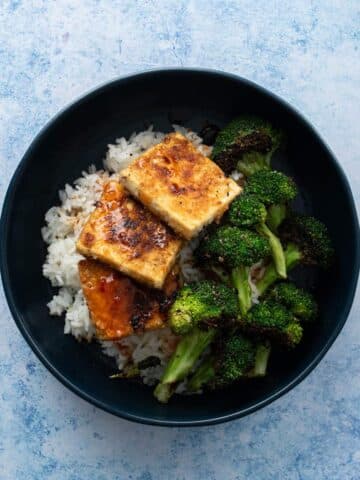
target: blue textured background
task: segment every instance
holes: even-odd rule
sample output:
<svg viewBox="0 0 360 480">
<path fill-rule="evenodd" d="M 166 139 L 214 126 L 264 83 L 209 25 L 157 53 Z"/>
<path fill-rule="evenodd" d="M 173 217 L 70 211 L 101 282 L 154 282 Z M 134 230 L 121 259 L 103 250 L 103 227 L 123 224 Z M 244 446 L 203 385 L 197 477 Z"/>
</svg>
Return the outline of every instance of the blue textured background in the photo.
<svg viewBox="0 0 360 480">
<path fill-rule="evenodd" d="M 0 194 L 2 199 L 11 176 L 29 143 L 42 126 L 62 107 L 85 91 L 113 77 L 152 67 L 169 66 L 200 66 L 227 70 L 252 79 L 287 99 L 310 119 L 333 149 L 349 177 L 357 202 L 360 194 L 359 68 L 360 6 L 358 0 L 318 1 L 298 0 L 274 1 L 168 0 L 164 1 L 0 0 Z M 180 430 L 137 425 L 113 417 L 91 406 L 68 391 L 45 370 L 24 342 L 13 322 L 1 291 L 0 306 L 0 480 L 111 479 L 154 480 L 163 479 L 214 479 L 347 480 L 360 478 L 360 358 L 359 297 L 340 337 L 315 371 L 296 389 L 270 406 L 244 419 L 213 427 Z"/>
</svg>

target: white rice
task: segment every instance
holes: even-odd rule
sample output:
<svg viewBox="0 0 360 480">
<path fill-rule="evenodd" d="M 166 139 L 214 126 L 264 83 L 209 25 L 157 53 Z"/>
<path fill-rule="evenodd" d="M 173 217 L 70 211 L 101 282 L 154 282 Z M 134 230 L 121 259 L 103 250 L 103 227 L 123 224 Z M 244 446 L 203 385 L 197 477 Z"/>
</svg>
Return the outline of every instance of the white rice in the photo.
<svg viewBox="0 0 360 480">
<path fill-rule="evenodd" d="M 76 252 L 75 243 L 84 224 L 100 197 L 104 184 L 109 178 L 113 178 L 135 158 L 150 147 L 162 141 L 166 133 L 156 132 L 151 127 L 145 131 L 132 134 L 128 140 L 123 137 L 116 139 L 115 144 L 109 145 L 104 161 L 104 170 L 97 170 L 93 165 L 76 180 L 72 186 L 67 184 L 59 193 L 60 205 L 50 208 L 45 217 L 45 225 L 42 229 L 42 236 L 48 247 L 46 260 L 43 266 L 43 275 L 50 280 L 52 286 L 59 289 L 48 304 L 50 314 L 57 316 L 65 315 L 64 333 L 89 341 L 94 339 L 94 329 L 80 285 L 77 264 L 83 257 Z M 160 377 L 167 360 L 176 346 L 176 338 L 168 328 L 137 335 L 133 335 L 117 342 L 101 342 L 104 353 L 114 358 L 119 371 L 130 361 L 136 363 L 150 356 L 157 356 L 160 360 L 160 365 L 142 370 L 143 381 L 148 384 L 153 384 Z M 184 280 L 189 281 L 201 278 L 201 273 L 193 266 L 192 253 L 198 241 L 198 239 L 187 244 L 180 254 L 180 268 Z M 212 148 L 202 144 L 202 140 L 196 133 L 175 124 L 173 129 L 183 134 L 204 154 L 209 156 Z"/>
</svg>

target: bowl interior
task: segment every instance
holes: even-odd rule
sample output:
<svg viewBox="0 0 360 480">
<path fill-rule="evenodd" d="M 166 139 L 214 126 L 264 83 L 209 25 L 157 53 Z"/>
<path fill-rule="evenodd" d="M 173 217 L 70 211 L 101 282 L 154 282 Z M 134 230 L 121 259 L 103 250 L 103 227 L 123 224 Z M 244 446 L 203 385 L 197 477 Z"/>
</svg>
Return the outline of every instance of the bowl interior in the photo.
<svg viewBox="0 0 360 480">
<path fill-rule="evenodd" d="M 116 81 L 91 93 L 60 114 L 37 138 L 26 154 L 11 184 L 4 207 L 2 221 L 2 265 L 4 285 L 12 312 L 24 336 L 47 366 L 68 386 L 99 406 L 118 415 L 145 422 L 165 424 L 198 424 L 215 422 L 245 414 L 272 400 L 298 382 L 318 361 L 333 341 L 343 324 L 351 304 L 358 272 L 358 227 L 350 191 L 341 171 L 327 149 L 308 124 L 296 113 L 280 100 L 256 86 L 238 78 L 212 72 L 172 70 L 142 74 Z M 276 159 L 276 164 L 295 178 L 301 192 L 297 205 L 299 209 L 316 216 L 327 224 L 338 253 L 347 252 L 339 257 L 332 271 L 320 276 L 311 271 L 297 273 L 300 282 L 315 289 L 320 305 L 320 320 L 308 333 L 305 340 L 297 350 L 283 357 L 275 354 L 271 360 L 269 376 L 262 380 L 241 384 L 230 391 L 189 397 L 175 397 L 168 406 L 159 405 L 152 396 L 152 389 L 130 381 L 115 381 L 108 378 L 114 371 L 112 360 L 102 355 L 96 344 L 79 343 L 72 337 L 63 335 L 63 320 L 49 316 L 46 305 L 53 293 L 48 281 L 42 277 L 42 266 L 46 252 L 40 233 L 46 211 L 58 202 L 58 190 L 78 177 L 91 163 L 100 168 L 108 143 L 153 124 L 156 130 L 170 131 L 172 123 L 180 123 L 197 131 L 207 122 L 223 125 L 242 111 L 266 116 L 287 131 L 287 152 Z"/>
</svg>

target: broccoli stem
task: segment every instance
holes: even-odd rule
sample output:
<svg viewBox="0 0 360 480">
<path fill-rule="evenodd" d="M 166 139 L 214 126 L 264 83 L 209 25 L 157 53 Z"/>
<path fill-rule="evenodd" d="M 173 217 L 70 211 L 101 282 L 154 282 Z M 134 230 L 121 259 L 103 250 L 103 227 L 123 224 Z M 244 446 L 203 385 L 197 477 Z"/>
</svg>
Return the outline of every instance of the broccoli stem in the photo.
<svg viewBox="0 0 360 480">
<path fill-rule="evenodd" d="M 259 293 L 261 295 L 277 280 L 280 278 L 278 273 L 273 262 L 265 269 L 263 277 L 257 282 L 256 286 Z M 289 243 L 284 253 L 285 257 L 287 271 L 289 271 L 297 265 L 301 260 L 302 254 L 298 247 L 295 244 Z"/>
<path fill-rule="evenodd" d="M 154 395 L 161 403 L 167 403 L 175 390 L 176 384 L 184 379 L 189 373 L 198 359 L 215 337 L 216 333 L 216 329 L 205 330 L 195 329 L 183 337 L 182 337 L 168 363 L 164 373 L 160 382 L 154 390 Z"/>
<path fill-rule="evenodd" d="M 215 371 L 214 364 L 215 360 L 213 356 L 211 355 L 205 359 L 201 364 L 189 381 L 187 385 L 188 390 L 192 392 L 196 392 L 200 390 L 203 386 L 209 383 L 215 376 Z"/>
<path fill-rule="evenodd" d="M 237 291 L 239 303 L 240 311 L 242 315 L 245 315 L 250 308 L 252 303 L 251 298 L 251 289 L 249 283 L 249 267 L 244 266 L 240 266 L 232 269 L 231 276 L 232 282 Z"/>
<path fill-rule="evenodd" d="M 255 363 L 254 367 L 248 375 L 248 377 L 262 377 L 266 375 L 268 362 L 271 350 L 271 346 L 269 342 L 258 345 L 255 358 Z"/>
<path fill-rule="evenodd" d="M 278 237 L 272 233 L 272 231 L 266 226 L 267 225 L 263 223 L 257 226 L 257 231 L 267 237 L 269 242 L 275 267 L 278 274 L 280 278 L 287 278 L 287 273 L 285 257 L 282 245 Z"/>
<path fill-rule="evenodd" d="M 275 281 L 279 279 L 279 277 L 274 265 L 272 261 L 272 263 L 266 267 L 263 277 L 256 283 L 256 287 L 259 293 L 259 295 L 262 295 Z M 286 253 L 285 251 L 285 255 L 286 257 Z"/>
<path fill-rule="evenodd" d="M 286 262 L 287 268 L 289 270 L 293 268 L 301 261 L 302 257 L 302 253 L 298 246 L 297 245 L 293 243 L 289 243 L 287 246 L 285 253 Z"/>
<path fill-rule="evenodd" d="M 266 222 L 272 232 L 277 233 L 279 227 L 286 217 L 287 215 L 287 206 L 284 204 L 274 204 L 269 207 L 267 213 L 267 217 Z"/>
</svg>

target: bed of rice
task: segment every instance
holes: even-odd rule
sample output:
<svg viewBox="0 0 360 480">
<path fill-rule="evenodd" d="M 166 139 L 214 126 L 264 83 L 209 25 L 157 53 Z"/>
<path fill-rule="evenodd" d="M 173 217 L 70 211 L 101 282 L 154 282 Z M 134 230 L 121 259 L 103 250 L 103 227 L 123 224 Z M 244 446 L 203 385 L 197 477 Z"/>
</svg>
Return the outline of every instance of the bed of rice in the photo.
<svg viewBox="0 0 360 480">
<path fill-rule="evenodd" d="M 111 178 L 117 178 L 118 173 L 135 158 L 147 149 L 163 140 L 165 133 L 155 131 L 151 127 L 145 131 L 132 134 L 129 139 L 117 138 L 114 144 L 109 145 L 103 162 L 104 170 L 98 170 L 92 165 L 71 185 L 66 184 L 63 190 L 59 192 L 60 205 L 50 208 L 45 217 L 45 225 L 42 229 L 42 236 L 48 247 L 46 260 L 43 266 L 43 274 L 58 291 L 48 304 L 50 315 L 65 317 L 64 333 L 73 335 L 76 339 L 89 341 L 96 340 L 94 329 L 82 291 L 78 271 L 78 263 L 83 257 L 76 252 L 75 244 L 82 227 L 101 195 L 104 183 Z M 152 385 L 160 378 L 165 365 L 177 343 L 177 339 L 167 327 L 139 335 L 133 335 L 118 341 L 100 341 L 104 354 L 114 357 L 114 371 L 116 367 L 121 371 L 130 363 L 136 364 L 150 356 L 157 356 L 161 362 L 158 366 L 145 369 L 140 371 L 144 383 Z M 193 281 L 201 278 L 201 272 L 193 266 L 192 253 L 198 242 L 196 238 L 187 244 L 179 254 L 179 264 L 184 281 Z M 195 133 L 181 126 L 173 125 L 174 130 L 184 134 L 203 154 L 210 156 L 211 147 L 204 145 L 201 138 Z M 251 282 L 253 290 L 253 301 L 257 302 L 257 291 Z M 261 265 L 254 265 L 253 272 L 261 270 Z M 184 391 L 184 384 L 179 384 L 178 392 Z M 233 178 L 238 181 L 239 175 L 234 172 Z"/>
<path fill-rule="evenodd" d="M 93 165 L 76 180 L 73 185 L 66 185 L 59 193 L 60 205 L 52 207 L 45 215 L 45 225 L 42 229 L 42 237 L 48 245 L 47 257 L 43 267 L 43 275 L 50 280 L 52 286 L 59 289 L 48 304 L 50 314 L 65 317 L 64 333 L 73 335 L 79 340 L 95 341 L 94 330 L 81 288 L 77 265 L 83 257 L 76 252 L 75 245 L 78 236 L 87 218 L 95 207 L 95 203 L 100 197 L 104 183 L 110 178 L 116 178 L 118 173 L 135 158 L 150 147 L 162 141 L 165 133 L 155 131 L 151 127 L 145 131 L 132 134 L 129 139 L 119 138 L 109 146 L 103 164 L 104 170 L 97 170 Z M 138 363 L 151 355 L 160 358 L 160 365 L 142 370 L 143 381 L 148 384 L 154 384 L 160 377 L 166 361 L 175 348 L 177 339 L 169 329 L 165 328 L 140 335 L 134 335 L 119 341 L 101 341 L 104 353 L 114 358 L 117 369 L 122 370 L 128 362 Z M 187 244 L 180 253 L 179 261 L 184 280 L 191 281 L 201 277 L 201 273 L 192 265 L 192 252 L 197 240 Z M 211 148 L 203 144 L 201 138 L 193 132 L 180 126 L 174 125 L 174 130 L 183 134 L 206 155 L 211 154 Z"/>
</svg>

